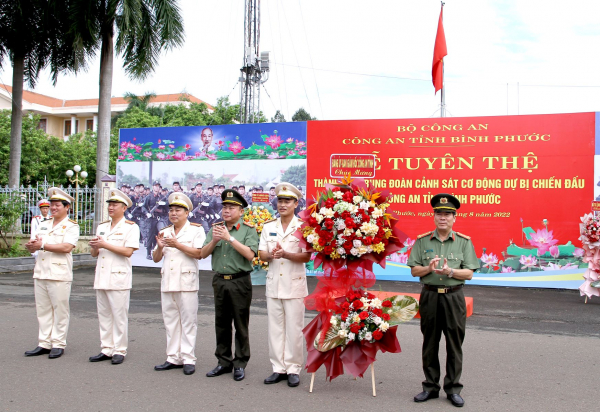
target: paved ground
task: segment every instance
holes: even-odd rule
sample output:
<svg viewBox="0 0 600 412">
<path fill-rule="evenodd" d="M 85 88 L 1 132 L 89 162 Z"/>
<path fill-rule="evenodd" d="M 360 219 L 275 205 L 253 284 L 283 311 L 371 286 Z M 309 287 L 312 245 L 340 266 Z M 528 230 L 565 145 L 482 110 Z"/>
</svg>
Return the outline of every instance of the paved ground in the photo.
<svg viewBox="0 0 600 412">
<path fill-rule="evenodd" d="M 354 380 L 349 376 L 342 376 L 330 383 L 325 381 L 323 371 L 318 371 L 314 394 L 308 393 L 309 375 L 302 374 L 300 388 L 289 388 L 283 383 L 267 386 L 261 382 L 270 372 L 266 334 L 266 305 L 263 286 L 255 286 L 250 327 L 252 354 L 245 381 L 235 382 L 230 375 L 207 379 L 203 374 L 217 364 L 214 355 L 214 316 L 210 273 L 202 272 L 201 283 L 198 339 L 196 349 L 198 359 L 196 375 L 186 376 L 179 370 L 155 372 L 153 366 L 164 362 L 166 341 L 160 308 L 159 275 L 158 269 L 135 269 L 131 302 L 129 354 L 124 364 L 116 366 L 109 363 L 91 364 L 86 358 L 99 352 L 99 336 L 94 294 L 92 268 L 76 269 L 71 301 L 71 324 L 65 357 L 51 361 L 47 357 L 25 358 L 22 353 L 36 346 L 37 331 L 31 273 L 0 275 L 0 411 L 82 411 L 133 410 L 154 411 L 177 410 L 240 410 L 335 411 L 363 409 L 433 411 L 454 410 L 445 397 L 416 405 L 411 398 L 420 391 L 420 382 L 423 378 L 420 363 L 421 337 L 417 321 L 412 321 L 399 327 L 399 338 L 403 351 L 399 354 L 379 354 L 376 364 L 377 398 L 372 398 L 370 378 Z M 597 356 L 600 339 L 600 300 L 592 299 L 586 305 L 576 291 L 539 290 L 468 286 L 465 294 L 474 297 L 475 314 L 468 320 L 463 379 L 466 404 L 464 410 L 481 411 L 527 410 L 534 411 L 594 410 L 597 406 L 594 390 L 600 378 L 600 362 Z M 389 291 L 418 292 L 418 284 L 382 281 L 373 288 Z M 314 288 L 315 281 L 311 278 L 308 289 Z M 315 313 L 307 313 L 307 323 Z"/>
</svg>

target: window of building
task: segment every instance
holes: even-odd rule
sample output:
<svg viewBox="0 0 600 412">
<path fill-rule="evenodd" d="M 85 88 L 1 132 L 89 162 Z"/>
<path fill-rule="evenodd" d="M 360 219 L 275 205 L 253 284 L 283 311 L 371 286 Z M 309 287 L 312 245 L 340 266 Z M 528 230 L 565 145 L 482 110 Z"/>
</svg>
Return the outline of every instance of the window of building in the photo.
<svg viewBox="0 0 600 412">
<path fill-rule="evenodd" d="M 47 132 L 47 120 L 46 118 L 41 118 L 37 127 L 37 129 L 39 129 L 45 132 Z"/>
<path fill-rule="evenodd" d="M 93 131 L 93 119 L 87 119 L 86 122 L 86 130 L 90 130 Z"/>
<path fill-rule="evenodd" d="M 72 127 L 71 120 L 65 120 L 64 125 L 64 136 L 69 136 L 72 134 L 73 134 L 77 133 L 79 120 L 76 120 L 74 129 L 72 129 Z"/>
</svg>

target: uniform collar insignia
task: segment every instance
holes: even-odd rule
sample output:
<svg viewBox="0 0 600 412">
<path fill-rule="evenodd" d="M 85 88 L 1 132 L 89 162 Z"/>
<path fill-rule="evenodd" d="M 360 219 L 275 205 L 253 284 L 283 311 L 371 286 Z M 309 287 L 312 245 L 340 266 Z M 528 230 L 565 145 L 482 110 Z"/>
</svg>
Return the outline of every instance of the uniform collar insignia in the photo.
<svg viewBox="0 0 600 412">
<path fill-rule="evenodd" d="M 239 222 L 235 227 L 237 231 L 238 230 L 239 230 L 241 225 L 240 224 Z"/>
</svg>

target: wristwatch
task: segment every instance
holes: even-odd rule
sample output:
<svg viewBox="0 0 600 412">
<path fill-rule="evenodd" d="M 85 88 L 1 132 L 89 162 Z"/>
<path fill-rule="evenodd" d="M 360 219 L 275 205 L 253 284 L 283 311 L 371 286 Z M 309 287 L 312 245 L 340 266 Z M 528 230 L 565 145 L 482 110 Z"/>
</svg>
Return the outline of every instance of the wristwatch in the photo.
<svg viewBox="0 0 600 412">
<path fill-rule="evenodd" d="M 233 243 L 235 240 L 236 239 L 232 236 L 230 236 L 229 241 L 231 243 Z"/>
<path fill-rule="evenodd" d="M 451 267 L 451 270 L 449 274 L 448 275 L 449 278 L 452 278 L 454 273 L 453 269 Z"/>
</svg>

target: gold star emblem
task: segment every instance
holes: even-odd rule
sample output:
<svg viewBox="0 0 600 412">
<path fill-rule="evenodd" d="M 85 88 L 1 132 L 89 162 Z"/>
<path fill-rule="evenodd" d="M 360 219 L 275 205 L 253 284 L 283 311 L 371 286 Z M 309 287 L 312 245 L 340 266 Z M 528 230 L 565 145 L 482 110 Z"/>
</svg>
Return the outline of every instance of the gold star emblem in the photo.
<svg viewBox="0 0 600 412">
<path fill-rule="evenodd" d="M 227 195 L 228 199 L 230 197 L 234 197 L 233 194 L 233 192 L 228 192 Z"/>
<path fill-rule="evenodd" d="M 440 199 L 440 203 L 444 204 L 448 203 L 448 199 L 445 197 L 444 197 Z"/>
</svg>

